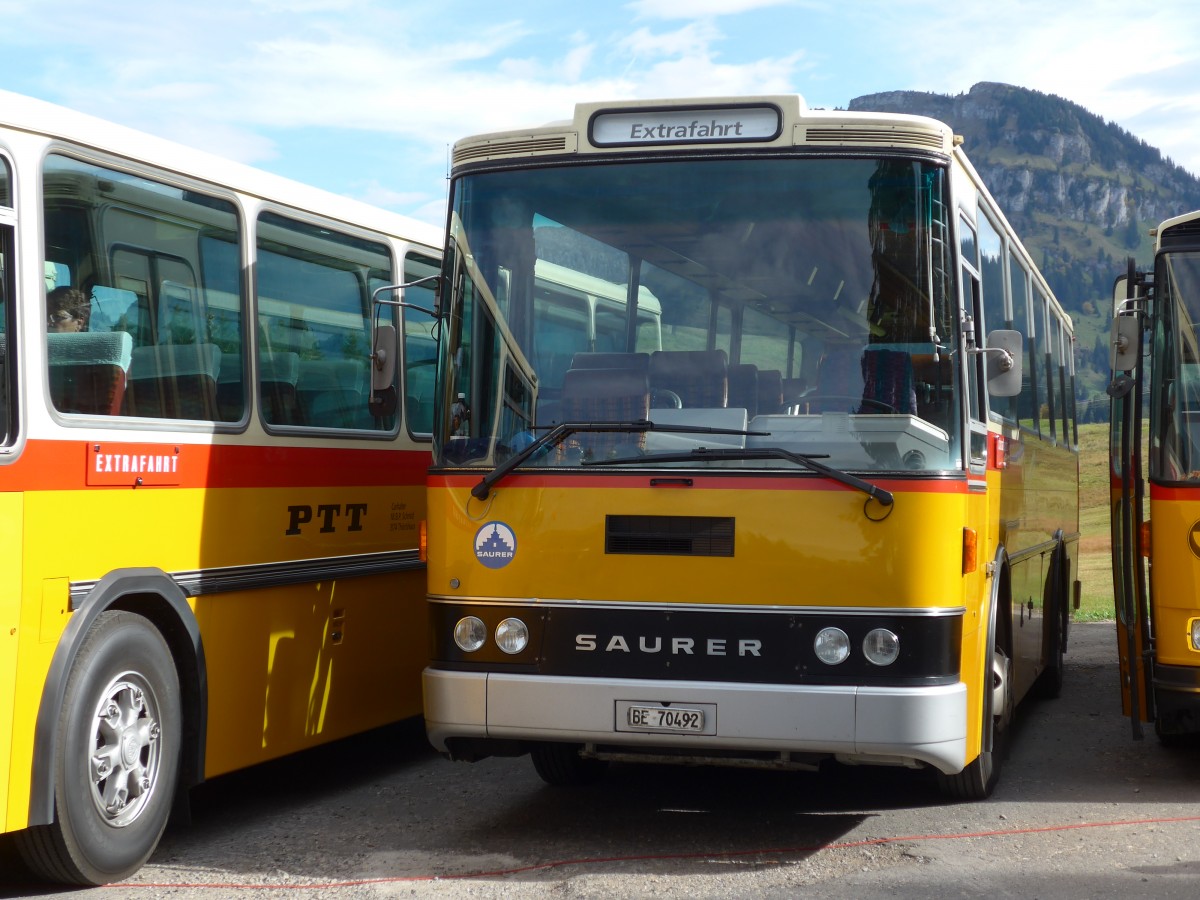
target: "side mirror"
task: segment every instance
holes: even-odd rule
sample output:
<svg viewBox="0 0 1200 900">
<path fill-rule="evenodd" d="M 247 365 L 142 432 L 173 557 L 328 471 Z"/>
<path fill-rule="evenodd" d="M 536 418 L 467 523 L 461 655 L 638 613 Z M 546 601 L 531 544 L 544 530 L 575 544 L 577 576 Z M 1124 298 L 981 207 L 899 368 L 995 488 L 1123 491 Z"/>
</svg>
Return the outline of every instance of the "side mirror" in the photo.
<svg viewBox="0 0 1200 900">
<path fill-rule="evenodd" d="M 395 326 L 388 324 L 378 324 L 374 330 L 373 348 L 370 357 L 371 387 L 368 404 L 373 416 L 386 416 L 395 412 L 398 401 L 395 385 L 396 363 L 398 348 L 398 338 Z"/>
<path fill-rule="evenodd" d="M 1141 347 L 1141 330 L 1140 317 L 1136 315 L 1118 315 L 1113 318 L 1110 345 L 1110 367 L 1113 372 L 1130 372 L 1136 367 Z"/>
<path fill-rule="evenodd" d="M 1020 394 L 1022 379 L 1023 335 L 1017 330 L 999 329 L 988 333 L 986 349 L 986 374 L 989 394 L 994 397 L 1012 397 Z"/>
</svg>

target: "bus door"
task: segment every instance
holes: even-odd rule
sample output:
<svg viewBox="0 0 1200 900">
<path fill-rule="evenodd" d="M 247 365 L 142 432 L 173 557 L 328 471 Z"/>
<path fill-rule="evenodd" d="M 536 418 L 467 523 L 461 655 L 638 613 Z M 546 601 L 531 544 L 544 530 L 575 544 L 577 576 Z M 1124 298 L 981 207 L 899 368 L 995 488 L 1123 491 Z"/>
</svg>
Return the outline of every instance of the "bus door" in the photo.
<svg viewBox="0 0 1200 900">
<path fill-rule="evenodd" d="M 1111 351 L 1112 379 L 1108 389 L 1111 400 L 1110 419 L 1110 497 L 1112 557 L 1119 665 L 1123 713 L 1130 718 L 1134 740 L 1143 738 L 1141 723 L 1153 720 L 1148 683 L 1147 661 L 1150 642 L 1146 565 L 1143 544 L 1143 521 L 1144 485 L 1141 458 L 1143 359 L 1143 327 L 1146 297 L 1135 299 L 1135 278 L 1132 270 L 1130 275 L 1117 281 Z"/>
</svg>

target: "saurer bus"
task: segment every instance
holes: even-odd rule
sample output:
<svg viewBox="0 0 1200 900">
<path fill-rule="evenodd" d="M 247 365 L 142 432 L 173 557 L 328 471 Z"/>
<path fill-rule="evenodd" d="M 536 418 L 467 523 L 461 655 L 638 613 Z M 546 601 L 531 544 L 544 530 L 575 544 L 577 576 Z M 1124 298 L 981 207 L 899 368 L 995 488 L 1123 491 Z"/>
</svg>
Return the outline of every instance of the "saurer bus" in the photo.
<svg viewBox="0 0 1200 900">
<path fill-rule="evenodd" d="M 466 138 L 454 144 L 442 284 L 437 417 L 428 498 L 428 569 L 432 660 L 424 675 L 426 729 L 434 746 L 456 761 L 528 753 L 544 780 L 561 785 L 594 779 L 610 760 L 817 769 L 828 762 L 927 769 L 952 797 L 983 798 L 995 784 L 1017 703 L 1033 691 L 1059 691 L 1072 606 L 1077 602 L 1078 468 L 1072 325 L 947 125 L 921 117 L 809 110 L 796 95 L 580 104 L 567 122 Z M 538 275 L 547 264 L 608 285 L 605 330 L 559 329 L 567 301 Z"/>
</svg>

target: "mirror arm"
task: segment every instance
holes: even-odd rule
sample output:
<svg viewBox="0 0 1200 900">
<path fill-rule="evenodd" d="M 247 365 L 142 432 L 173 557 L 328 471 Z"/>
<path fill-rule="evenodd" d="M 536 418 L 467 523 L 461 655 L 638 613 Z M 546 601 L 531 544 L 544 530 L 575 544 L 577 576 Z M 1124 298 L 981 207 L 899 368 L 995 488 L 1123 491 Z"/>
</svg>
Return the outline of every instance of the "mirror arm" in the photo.
<svg viewBox="0 0 1200 900">
<path fill-rule="evenodd" d="M 1001 372 L 1006 372 L 1011 370 L 1014 365 L 1014 358 L 1011 352 L 1003 348 L 997 347 L 986 347 L 982 348 L 971 348 L 964 351 L 968 354 L 973 355 L 992 353 L 1002 354 L 998 365 Z"/>
<path fill-rule="evenodd" d="M 410 282 L 382 285 L 374 290 L 371 295 L 372 311 L 372 331 L 377 334 L 379 327 L 379 312 L 381 307 L 388 306 L 415 310 L 426 314 L 437 321 L 442 317 L 436 302 L 433 309 L 399 300 L 383 299 L 381 295 L 386 292 L 399 291 L 409 288 L 434 283 L 435 299 L 440 296 L 441 282 L 441 274 L 434 274 Z M 369 358 L 377 371 L 383 371 L 388 362 L 386 351 L 378 346 L 377 341 L 373 340 L 373 348 Z"/>
<path fill-rule="evenodd" d="M 435 318 L 440 318 L 441 314 L 438 308 L 441 304 L 436 304 L 433 309 L 399 300 L 390 300 L 382 299 L 380 295 L 385 292 L 398 291 L 431 283 L 435 284 L 435 297 L 440 293 L 441 275 L 437 274 L 428 276 L 409 282 L 379 286 L 372 293 L 372 306 L 389 306 L 412 309 L 425 313 Z"/>
</svg>

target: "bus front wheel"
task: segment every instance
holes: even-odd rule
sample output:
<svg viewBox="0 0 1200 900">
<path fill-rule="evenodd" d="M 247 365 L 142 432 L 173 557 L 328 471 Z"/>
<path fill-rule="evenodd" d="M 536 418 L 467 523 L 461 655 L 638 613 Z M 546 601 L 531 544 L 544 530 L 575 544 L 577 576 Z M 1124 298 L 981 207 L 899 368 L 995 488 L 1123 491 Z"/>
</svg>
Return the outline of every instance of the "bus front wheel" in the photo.
<svg viewBox="0 0 1200 900">
<path fill-rule="evenodd" d="M 69 674 L 57 729 L 54 769 L 55 785 L 55 822 L 18 833 L 18 845 L 27 864 L 36 874 L 54 881 L 97 886 L 121 879 L 138 870 L 154 850 L 165 828 L 171 808 L 178 773 L 181 737 L 181 705 L 178 675 L 165 640 L 146 618 L 132 613 L 112 610 L 100 613 L 84 639 Z"/>
<path fill-rule="evenodd" d="M 993 651 L 992 673 L 992 696 L 990 708 L 984 703 L 982 747 L 986 748 L 960 772 L 952 775 L 939 774 L 940 787 L 947 796 L 963 800 L 980 800 L 989 797 L 999 779 L 1014 707 L 1011 679 L 1012 673 L 1012 660 L 998 645 Z"/>
</svg>

